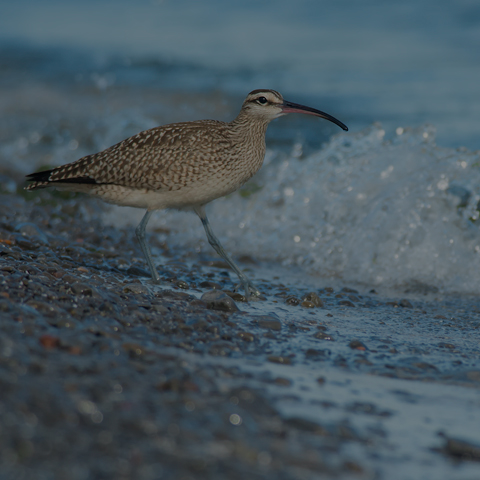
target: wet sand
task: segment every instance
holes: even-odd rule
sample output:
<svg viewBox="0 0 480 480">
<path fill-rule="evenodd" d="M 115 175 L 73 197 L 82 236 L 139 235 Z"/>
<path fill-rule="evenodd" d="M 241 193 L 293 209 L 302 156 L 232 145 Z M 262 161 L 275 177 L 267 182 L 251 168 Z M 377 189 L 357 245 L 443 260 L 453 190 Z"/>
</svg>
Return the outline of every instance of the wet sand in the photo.
<svg viewBox="0 0 480 480">
<path fill-rule="evenodd" d="M 387 296 L 345 285 L 328 286 L 323 279 L 269 274 L 270 268 L 255 261 L 242 264 L 264 295 L 263 300 L 248 303 L 233 291 L 236 278 L 215 255 L 177 250 L 173 238 L 161 243 L 151 231 L 148 240 L 157 254 L 162 286 L 151 285 L 133 229 L 106 227 L 99 222 L 100 203 L 85 197 L 69 199 L 44 191 L 28 195 L 9 187 L 19 180 L 2 177 L 3 193 L 0 200 L 0 479 L 75 479 L 303 479 L 336 478 L 348 479 L 475 478 L 480 472 L 480 350 L 479 346 L 480 306 L 477 298 L 452 298 L 415 288 Z"/>
</svg>

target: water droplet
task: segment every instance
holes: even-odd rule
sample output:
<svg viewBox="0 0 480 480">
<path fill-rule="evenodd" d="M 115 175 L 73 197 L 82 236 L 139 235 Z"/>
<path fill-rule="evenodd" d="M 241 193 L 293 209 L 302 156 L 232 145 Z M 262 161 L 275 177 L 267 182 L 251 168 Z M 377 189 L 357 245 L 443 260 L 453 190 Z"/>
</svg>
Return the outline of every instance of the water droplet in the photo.
<svg viewBox="0 0 480 480">
<path fill-rule="evenodd" d="M 242 421 L 242 418 L 237 414 L 232 414 L 231 416 L 230 414 L 229 420 L 231 424 L 237 426 L 241 425 Z"/>
</svg>

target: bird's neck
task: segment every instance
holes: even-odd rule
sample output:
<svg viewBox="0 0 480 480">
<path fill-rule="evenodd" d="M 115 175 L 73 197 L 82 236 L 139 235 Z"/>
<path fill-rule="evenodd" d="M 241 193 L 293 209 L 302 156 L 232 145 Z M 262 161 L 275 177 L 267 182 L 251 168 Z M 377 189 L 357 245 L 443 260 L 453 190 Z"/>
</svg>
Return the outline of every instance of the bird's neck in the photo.
<svg viewBox="0 0 480 480">
<path fill-rule="evenodd" d="M 260 137 L 264 140 L 267 127 L 271 120 L 259 117 L 253 117 L 242 110 L 239 114 L 231 123 L 232 130 L 237 134 L 246 137 L 256 136 Z"/>
</svg>

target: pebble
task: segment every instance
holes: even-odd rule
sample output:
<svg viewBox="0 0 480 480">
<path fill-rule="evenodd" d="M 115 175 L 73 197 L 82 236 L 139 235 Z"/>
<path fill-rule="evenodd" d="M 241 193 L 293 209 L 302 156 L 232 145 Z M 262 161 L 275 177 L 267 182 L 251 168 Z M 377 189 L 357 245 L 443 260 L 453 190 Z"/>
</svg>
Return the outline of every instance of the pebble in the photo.
<svg viewBox="0 0 480 480">
<path fill-rule="evenodd" d="M 268 356 L 267 359 L 269 362 L 287 365 L 291 365 L 292 364 L 292 360 L 290 357 L 278 356 Z"/>
<path fill-rule="evenodd" d="M 286 298 L 285 303 L 288 305 L 293 306 L 297 306 L 300 304 L 300 300 L 296 297 L 294 296 L 290 296 Z"/>
<path fill-rule="evenodd" d="M 240 311 L 234 300 L 225 293 L 221 291 L 216 290 L 212 290 L 203 294 L 201 300 L 206 303 L 208 309 L 217 310 L 227 312 L 233 312 Z"/>
<path fill-rule="evenodd" d="M 302 300 L 302 306 L 309 308 L 318 307 L 322 308 L 324 307 L 324 303 L 318 295 L 314 292 L 310 292 L 305 295 Z M 304 305 L 304 303 L 308 303 L 308 305 Z"/>
<path fill-rule="evenodd" d="M 137 276 L 150 278 L 150 274 L 147 270 L 140 268 L 136 266 L 130 266 L 126 271 L 127 275 L 132 276 Z"/>
<path fill-rule="evenodd" d="M 16 231 L 25 236 L 33 237 L 35 242 L 39 242 L 45 245 L 49 243 L 48 238 L 45 234 L 36 224 L 29 222 L 23 222 L 16 225 L 15 230 Z"/>
<path fill-rule="evenodd" d="M 349 347 L 352 349 L 363 351 L 367 350 L 367 348 L 361 341 L 357 340 L 353 340 L 349 343 Z"/>
<path fill-rule="evenodd" d="M 303 300 L 301 304 L 302 307 L 307 308 L 315 308 L 315 304 L 312 302 L 307 300 Z"/>
<path fill-rule="evenodd" d="M 282 327 L 282 325 L 280 321 L 276 318 L 272 316 L 260 316 L 262 317 L 257 317 L 254 321 L 254 323 L 258 324 L 258 326 L 264 329 L 267 329 L 275 331 L 281 331 Z"/>
<path fill-rule="evenodd" d="M 92 296 L 93 292 L 93 290 L 91 286 L 87 284 L 78 282 L 74 283 L 70 285 L 70 290 L 73 294 L 77 295 Z"/>
<path fill-rule="evenodd" d="M 251 334 L 253 333 L 242 331 L 241 331 L 237 333 L 237 336 L 243 340 L 249 342 L 253 342 L 255 339 L 255 335 Z"/>
<path fill-rule="evenodd" d="M 27 240 L 21 236 L 18 236 L 15 240 L 16 245 L 17 245 L 24 250 L 36 250 L 38 247 L 38 245 L 28 240 Z"/>
<path fill-rule="evenodd" d="M 219 283 L 211 281 L 203 281 L 199 283 L 199 287 L 207 289 L 216 290 L 222 290 L 222 286 Z"/>
<path fill-rule="evenodd" d="M 149 294 L 149 289 L 145 285 L 137 283 L 130 283 L 132 284 L 128 284 L 123 287 L 123 292 L 126 293 L 132 293 L 136 295 L 144 294 Z"/>
<path fill-rule="evenodd" d="M 247 302 L 246 296 L 239 292 L 234 292 L 226 290 L 224 292 L 234 300 L 234 301 Z M 262 300 L 266 298 L 261 295 L 261 296 L 257 297 L 256 300 Z"/>
<path fill-rule="evenodd" d="M 474 461 L 480 462 L 480 444 L 453 437 L 450 437 L 443 434 L 439 434 L 445 438 L 445 444 L 443 448 L 443 452 L 449 456 L 453 457 L 457 459 L 465 460 Z"/>
<path fill-rule="evenodd" d="M 405 308 L 413 308 L 413 306 L 410 301 L 406 299 L 403 299 L 399 301 L 399 306 Z"/>
<path fill-rule="evenodd" d="M 67 274 L 62 276 L 62 281 L 63 281 L 70 284 L 79 283 L 81 283 L 77 276 L 76 277 L 70 274 Z M 65 268 L 69 268 L 68 266 Z"/>
<path fill-rule="evenodd" d="M 315 338 L 320 340 L 333 341 L 334 341 L 334 339 L 331 335 L 326 333 L 322 331 L 318 331 L 312 336 Z"/>
<path fill-rule="evenodd" d="M 57 337 L 50 335 L 42 335 L 39 339 L 39 341 L 42 346 L 47 349 L 53 349 L 59 346 L 60 344 L 60 339 Z"/>
</svg>

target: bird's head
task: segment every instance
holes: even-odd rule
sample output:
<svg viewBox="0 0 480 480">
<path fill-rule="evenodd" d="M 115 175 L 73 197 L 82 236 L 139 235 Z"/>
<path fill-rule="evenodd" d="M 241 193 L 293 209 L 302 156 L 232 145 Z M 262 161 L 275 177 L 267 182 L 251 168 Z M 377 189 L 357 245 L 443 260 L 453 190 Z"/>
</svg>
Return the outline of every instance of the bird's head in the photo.
<svg viewBox="0 0 480 480">
<path fill-rule="evenodd" d="M 344 124 L 332 116 L 328 114 L 310 107 L 297 104 L 284 100 L 281 94 L 273 90 L 265 89 L 253 90 L 248 94 L 242 106 L 242 111 L 250 117 L 260 119 L 268 122 L 274 119 L 289 113 L 302 113 L 317 116 L 328 120 L 336 124 L 345 130 L 349 130 Z"/>
</svg>

